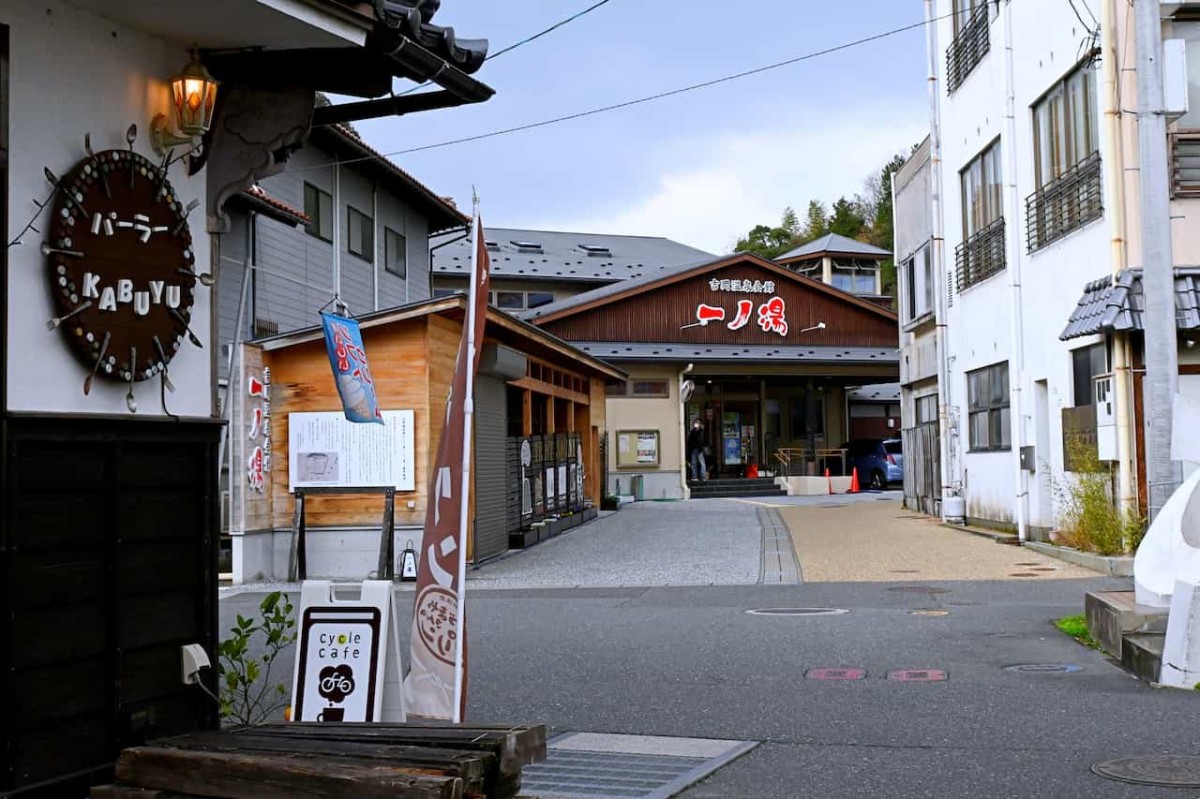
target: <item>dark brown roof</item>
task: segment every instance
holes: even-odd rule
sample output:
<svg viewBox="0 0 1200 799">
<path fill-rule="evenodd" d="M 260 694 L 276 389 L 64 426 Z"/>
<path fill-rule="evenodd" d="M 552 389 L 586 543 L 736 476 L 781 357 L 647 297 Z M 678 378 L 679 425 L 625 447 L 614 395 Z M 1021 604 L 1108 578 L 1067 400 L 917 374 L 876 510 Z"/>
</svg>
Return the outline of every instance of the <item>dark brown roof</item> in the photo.
<svg viewBox="0 0 1200 799">
<path fill-rule="evenodd" d="M 257 210 L 282 222 L 295 226 L 311 222 L 310 217 L 302 210 L 294 207 L 271 195 L 260 186 L 255 184 L 241 194 L 241 199 Z"/>
</svg>

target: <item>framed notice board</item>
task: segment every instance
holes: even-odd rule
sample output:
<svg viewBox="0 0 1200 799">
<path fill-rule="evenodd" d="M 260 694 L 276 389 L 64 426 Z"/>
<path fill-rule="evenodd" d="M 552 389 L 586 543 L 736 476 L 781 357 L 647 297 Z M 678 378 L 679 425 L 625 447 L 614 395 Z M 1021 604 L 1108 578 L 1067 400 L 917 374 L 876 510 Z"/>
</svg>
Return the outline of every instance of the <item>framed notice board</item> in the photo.
<svg viewBox="0 0 1200 799">
<path fill-rule="evenodd" d="M 660 464 L 660 436 L 658 430 L 617 431 L 617 467 L 631 469 L 638 468 L 655 467 Z"/>
</svg>

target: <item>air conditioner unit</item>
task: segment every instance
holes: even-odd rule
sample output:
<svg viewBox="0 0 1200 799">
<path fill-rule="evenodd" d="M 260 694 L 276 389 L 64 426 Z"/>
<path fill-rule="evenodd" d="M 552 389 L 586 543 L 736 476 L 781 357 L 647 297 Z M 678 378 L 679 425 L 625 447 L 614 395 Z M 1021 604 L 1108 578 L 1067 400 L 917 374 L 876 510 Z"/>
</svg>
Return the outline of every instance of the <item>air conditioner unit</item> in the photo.
<svg viewBox="0 0 1200 799">
<path fill-rule="evenodd" d="M 1116 461 L 1117 457 L 1116 401 L 1113 374 L 1097 375 L 1093 379 L 1096 419 L 1098 458 L 1102 461 Z"/>
</svg>

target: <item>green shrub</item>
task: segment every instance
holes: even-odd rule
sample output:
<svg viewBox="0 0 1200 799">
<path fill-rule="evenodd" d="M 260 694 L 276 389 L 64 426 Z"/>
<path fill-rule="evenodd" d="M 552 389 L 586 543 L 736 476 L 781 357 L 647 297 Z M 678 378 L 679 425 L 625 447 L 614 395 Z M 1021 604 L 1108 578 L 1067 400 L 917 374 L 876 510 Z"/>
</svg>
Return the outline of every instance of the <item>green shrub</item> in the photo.
<svg viewBox="0 0 1200 799">
<path fill-rule="evenodd" d="M 258 617 L 249 619 L 239 615 L 230 637 L 222 641 L 218 649 L 220 672 L 220 713 L 223 718 L 241 725 L 256 725 L 268 721 L 272 715 L 287 706 L 287 683 L 271 683 L 271 672 L 280 652 L 296 640 L 293 606 L 285 593 L 277 591 L 267 595 L 260 604 Z M 264 653 L 258 657 L 250 655 L 249 648 L 256 636 L 263 637 Z"/>
<path fill-rule="evenodd" d="M 1080 643 L 1093 649 L 1100 649 L 1099 645 L 1092 637 L 1088 628 L 1086 617 L 1082 614 L 1078 614 L 1061 618 L 1055 621 L 1056 627 L 1066 634 L 1074 638 Z"/>
<path fill-rule="evenodd" d="M 1056 480 L 1056 488 L 1062 509 L 1057 543 L 1084 551 L 1105 555 L 1129 554 L 1136 550 L 1145 532 L 1145 520 L 1134 512 L 1120 513 L 1112 496 L 1112 468 L 1099 460 L 1095 448 L 1072 441 L 1068 462 L 1074 466 L 1073 478 Z"/>
</svg>

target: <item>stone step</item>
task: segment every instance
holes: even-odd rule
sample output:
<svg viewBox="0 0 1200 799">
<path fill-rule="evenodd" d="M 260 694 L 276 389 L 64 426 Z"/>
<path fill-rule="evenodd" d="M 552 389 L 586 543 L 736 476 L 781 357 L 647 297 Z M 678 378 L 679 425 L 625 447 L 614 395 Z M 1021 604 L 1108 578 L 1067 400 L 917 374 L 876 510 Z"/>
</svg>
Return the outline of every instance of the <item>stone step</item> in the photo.
<svg viewBox="0 0 1200 799">
<path fill-rule="evenodd" d="M 1123 638 L 1121 661 L 1124 667 L 1140 679 L 1149 683 L 1158 683 L 1160 678 L 1162 656 L 1165 637 L 1163 633 L 1140 632 L 1127 634 Z"/>
<path fill-rule="evenodd" d="M 1130 633 L 1153 632 L 1165 632 L 1167 610 L 1136 605 L 1134 591 L 1101 591 L 1086 593 L 1085 598 L 1085 609 L 1089 632 L 1107 653 L 1118 659 L 1123 658 L 1123 637 Z"/>
<path fill-rule="evenodd" d="M 724 478 L 712 479 L 702 483 L 697 483 L 690 481 L 688 486 L 771 486 L 775 485 L 775 478 L 766 477 L 750 479 L 744 478 Z"/>
<path fill-rule="evenodd" d="M 692 499 L 717 498 L 762 497 L 776 497 L 787 496 L 785 492 L 776 487 L 755 488 L 749 487 L 707 488 L 693 487 L 691 494 Z"/>
</svg>

